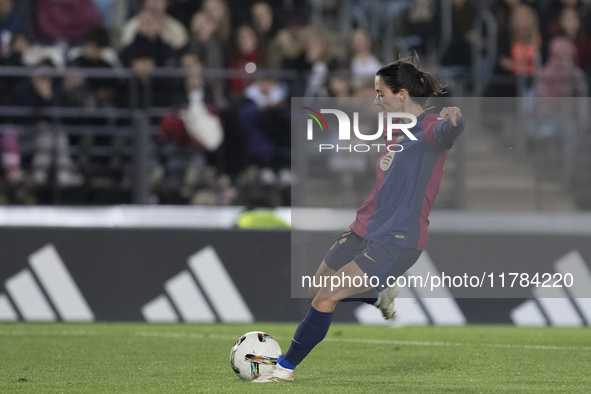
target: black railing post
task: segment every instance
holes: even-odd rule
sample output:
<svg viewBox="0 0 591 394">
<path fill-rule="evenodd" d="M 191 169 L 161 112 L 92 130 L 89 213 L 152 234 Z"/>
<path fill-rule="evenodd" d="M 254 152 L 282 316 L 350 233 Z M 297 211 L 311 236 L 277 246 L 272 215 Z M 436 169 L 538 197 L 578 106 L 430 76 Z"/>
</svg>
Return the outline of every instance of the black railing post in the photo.
<svg viewBox="0 0 591 394">
<path fill-rule="evenodd" d="M 67 153 L 65 152 L 60 152 L 60 128 L 61 124 L 59 115 L 52 118 L 52 119 L 49 125 L 50 141 L 50 153 L 51 157 L 50 161 L 50 165 L 48 169 L 48 179 L 52 184 L 52 203 L 55 205 L 60 205 L 61 201 L 60 171 L 64 170 L 60 165 L 61 160 L 66 160 L 64 159 L 60 159 L 60 153 Z"/>
<path fill-rule="evenodd" d="M 149 168 L 149 158 L 150 126 L 146 112 L 144 110 L 136 109 L 133 111 L 134 135 L 135 144 L 134 149 L 133 204 L 148 204 L 150 191 L 149 190 L 148 176 Z"/>
</svg>

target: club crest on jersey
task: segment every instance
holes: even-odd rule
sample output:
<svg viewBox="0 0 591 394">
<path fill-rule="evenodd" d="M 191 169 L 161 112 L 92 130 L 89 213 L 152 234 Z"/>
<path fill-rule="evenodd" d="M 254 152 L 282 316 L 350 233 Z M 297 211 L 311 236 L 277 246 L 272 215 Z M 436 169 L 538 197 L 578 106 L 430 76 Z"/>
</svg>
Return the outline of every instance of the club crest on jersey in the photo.
<svg viewBox="0 0 591 394">
<path fill-rule="evenodd" d="M 393 161 L 394 157 L 397 152 L 395 151 L 390 151 L 390 152 L 381 158 L 380 163 L 380 169 L 383 171 L 387 171 L 390 167 Z M 404 135 L 399 135 L 401 136 L 398 136 L 395 142 L 395 143 L 399 143 L 400 142 L 404 139 Z"/>
</svg>

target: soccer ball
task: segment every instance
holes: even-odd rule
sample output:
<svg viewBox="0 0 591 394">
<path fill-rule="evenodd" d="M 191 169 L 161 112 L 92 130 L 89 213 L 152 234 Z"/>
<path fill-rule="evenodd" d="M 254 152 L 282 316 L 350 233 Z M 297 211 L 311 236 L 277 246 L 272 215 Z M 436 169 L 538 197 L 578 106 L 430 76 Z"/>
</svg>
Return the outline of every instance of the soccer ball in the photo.
<svg viewBox="0 0 591 394">
<path fill-rule="evenodd" d="M 258 331 L 254 331 L 245 334 L 238 339 L 231 350 L 230 357 L 231 367 L 238 377 L 245 380 L 253 380 L 270 371 L 277 362 L 277 358 L 281 355 L 281 350 L 278 342 L 269 335 L 263 332 Z"/>
</svg>

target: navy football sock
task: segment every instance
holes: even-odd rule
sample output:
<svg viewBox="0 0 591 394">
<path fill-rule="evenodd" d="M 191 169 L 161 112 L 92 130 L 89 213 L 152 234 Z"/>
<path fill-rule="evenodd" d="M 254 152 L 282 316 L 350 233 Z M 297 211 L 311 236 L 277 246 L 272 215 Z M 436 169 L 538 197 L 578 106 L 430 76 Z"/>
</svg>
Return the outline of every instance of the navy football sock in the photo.
<svg viewBox="0 0 591 394">
<path fill-rule="evenodd" d="M 356 302 L 354 301 L 364 302 L 373 305 L 376 301 L 377 303 L 378 295 L 378 291 L 375 289 L 373 289 L 360 294 L 358 294 L 354 297 L 348 297 L 341 300 L 339 301 L 342 302 Z"/>
<path fill-rule="evenodd" d="M 278 364 L 284 368 L 293 369 L 304 359 L 315 346 L 323 340 L 327 333 L 332 320 L 333 313 L 319 312 L 311 306 L 308 312 L 299 325 L 295 333 L 289 349 L 285 354 L 279 357 Z"/>
</svg>

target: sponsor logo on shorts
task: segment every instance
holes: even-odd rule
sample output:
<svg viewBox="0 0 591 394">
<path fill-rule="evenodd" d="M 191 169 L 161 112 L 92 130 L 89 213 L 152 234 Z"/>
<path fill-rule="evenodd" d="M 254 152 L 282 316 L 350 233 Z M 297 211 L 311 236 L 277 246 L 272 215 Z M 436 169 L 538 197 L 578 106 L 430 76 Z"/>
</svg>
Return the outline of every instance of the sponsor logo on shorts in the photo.
<svg viewBox="0 0 591 394">
<path fill-rule="evenodd" d="M 372 261 L 375 262 L 377 262 L 366 253 L 368 252 L 365 252 L 364 255 L 366 257 Z"/>
</svg>

